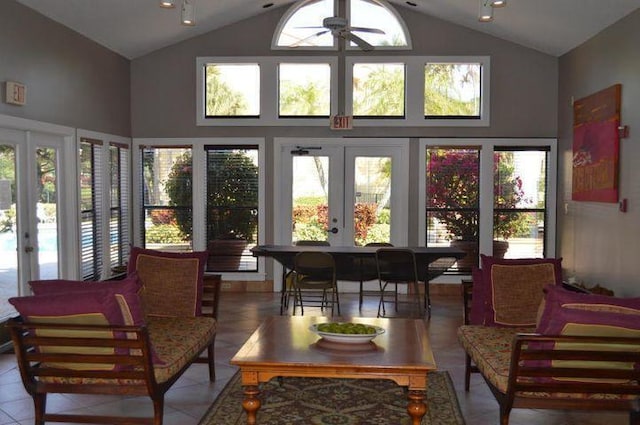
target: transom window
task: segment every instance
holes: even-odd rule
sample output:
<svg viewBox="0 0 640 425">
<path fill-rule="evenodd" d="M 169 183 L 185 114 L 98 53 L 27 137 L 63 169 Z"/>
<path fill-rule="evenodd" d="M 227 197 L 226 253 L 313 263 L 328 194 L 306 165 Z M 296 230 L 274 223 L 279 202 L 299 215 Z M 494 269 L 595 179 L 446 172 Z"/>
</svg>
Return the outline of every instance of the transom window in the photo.
<svg viewBox="0 0 640 425">
<path fill-rule="evenodd" d="M 260 69 L 258 64 L 252 63 L 235 64 L 231 63 L 213 63 L 205 65 L 205 110 L 206 117 L 258 117 L 260 113 Z"/>
<path fill-rule="evenodd" d="M 479 119 L 481 115 L 481 79 L 482 65 L 478 63 L 460 63 L 426 63 L 425 69 L 424 110 L 426 119 L 441 118 L 470 118 Z"/>
<path fill-rule="evenodd" d="M 409 35 L 403 21 L 394 9 L 385 0 L 350 0 L 346 9 L 346 16 L 341 16 L 339 0 L 306 0 L 295 4 L 283 17 L 273 38 L 272 49 L 338 49 L 339 41 L 344 40 L 348 41 L 346 49 L 358 49 L 357 43 L 336 36 L 342 27 L 334 27 L 330 25 L 323 25 L 323 19 L 331 17 L 340 17 L 345 18 L 340 23 L 344 22 L 352 34 L 362 39 L 376 48 L 389 49 L 402 49 L 410 48 Z"/>
<path fill-rule="evenodd" d="M 490 122 L 489 111 L 490 58 L 483 56 L 467 56 L 455 57 L 354 55 L 345 57 L 344 77 L 346 82 L 338 87 L 338 57 L 314 56 L 261 57 L 201 57 L 197 59 L 198 80 L 197 124 L 203 126 L 215 125 L 222 126 L 330 126 L 328 118 L 338 114 L 353 115 L 353 127 L 382 126 L 488 126 Z M 344 103 L 344 110 L 338 110 L 338 103 Z"/>
<path fill-rule="evenodd" d="M 329 117 L 331 110 L 331 66 L 327 63 L 279 63 L 279 97 L 278 101 L 279 107 L 279 117 Z"/>
</svg>

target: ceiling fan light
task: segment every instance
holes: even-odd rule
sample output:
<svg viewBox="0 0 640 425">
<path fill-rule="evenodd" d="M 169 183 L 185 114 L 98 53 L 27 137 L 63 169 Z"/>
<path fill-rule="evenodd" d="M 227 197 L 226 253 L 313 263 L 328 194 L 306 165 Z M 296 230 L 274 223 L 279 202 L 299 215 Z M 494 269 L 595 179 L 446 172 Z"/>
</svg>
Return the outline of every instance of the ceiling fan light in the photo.
<svg viewBox="0 0 640 425">
<path fill-rule="evenodd" d="M 491 3 L 491 7 L 495 8 L 499 8 L 504 7 L 507 5 L 507 0 L 492 0 Z"/>
<path fill-rule="evenodd" d="M 174 8 L 175 6 L 175 0 L 161 0 L 160 3 L 160 7 L 165 8 Z"/>
<path fill-rule="evenodd" d="M 181 14 L 181 24 L 189 26 L 195 26 L 195 7 L 191 0 L 183 0 Z"/>
<path fill-rule="evenodd" d="M 479 11 L 478 20 L 481 22 L 489 22 L 493 20 L 493 9 L 490 4 L 490 0 L 479 0 Z"/>
</svg>

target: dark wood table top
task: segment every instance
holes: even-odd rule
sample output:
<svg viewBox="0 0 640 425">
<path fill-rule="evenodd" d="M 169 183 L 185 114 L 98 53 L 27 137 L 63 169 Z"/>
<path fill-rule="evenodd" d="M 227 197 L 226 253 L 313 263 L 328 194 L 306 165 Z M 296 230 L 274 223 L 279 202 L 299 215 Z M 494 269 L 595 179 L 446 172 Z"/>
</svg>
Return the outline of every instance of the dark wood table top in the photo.
<svg viewBox="0 0 640 425">
<path fill-rule="evenodd" d="M 327 252 L 333 255 L 342 255 L 366 257 L 371 257 L 375 256 L 375 252 L 382 247 L 370 246 L 324 246 L 302 245 L 260 245 L 251 249 L 254 256 L 271 256 L 275 258 L 279 255 L 286 254 L 294 255 L 300 252 Z M 467 254 L 458 248 L 450 247 L 407 247 L 397 246 L 391 248 L 405 249 L 409 249 L 413 251 L 416 256 L 429 256 L 434 258 L 449 257 L 462 258 Z"/>
<path fill-rule="evenodd" d="M 360 247 L 350 246 L 270 245 L 260 245 L 251 249 L 254 256 L 272 257 L 290 271 L 293 267 L 294 256 L 300 252 L 326 252 L 334 256 L 336 263 L 338 280 L 366 280 L 377 278 L 377 273 L 375 263 L 375 252 L 382 247 L 368 246 Z M 450 257 L 460 259 L 466 255 L 465 251 L 451 247 L 402 247 L 398 246 L 393 248 L 413 250 L 415 256 L 419 279 L 422 281 L 429 280 L 428 265 L 441 258 L 446 258 Z M 373 261 L 357 261 L 368 258 Z"/>
<path fill-rule="evenodd" d="M 424 390 L 426 386 L 426 375 L 428 371 L 435 370 L 436 366 L 425 323 L 423 319 L 393 318 L 331 318 L 320 316 L 274 316 L 266 319 L 231 360 L 231 364 L 239 366 L 243 374 L 243 385 L 256 385 L 277 376 L 301 376 L 359 378 L 389 378 L 410 389 Z M 386 331 L 366 344 L 349 344 L 325 341 L 309 329 L 310 325 L 329 321 L 349 321 L 382 327 Z"/>
</svg>

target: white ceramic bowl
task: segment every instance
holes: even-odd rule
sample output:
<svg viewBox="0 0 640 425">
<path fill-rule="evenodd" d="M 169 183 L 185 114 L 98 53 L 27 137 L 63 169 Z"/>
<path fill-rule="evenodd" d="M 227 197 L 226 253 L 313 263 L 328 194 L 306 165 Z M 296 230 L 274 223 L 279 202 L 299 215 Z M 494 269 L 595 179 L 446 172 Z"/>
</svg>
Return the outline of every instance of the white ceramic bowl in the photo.
<svg viewBox="0 0 640 425">
<path fill-rule="evenodd" d="M 372 340 L 379 335 L 385 332 L 385 329 L 380 327 L 371 325 L 366 325 L 375 328 L 376 332 L 371 334 L 354 334 L 334 333 L 319 331 L 316 327 L 320 324 L 314 324 L 309 327 L 309 329 L 327 341 L 342 343 L 355 344 L 359 344 L 366 343 Z"/>
</svg>

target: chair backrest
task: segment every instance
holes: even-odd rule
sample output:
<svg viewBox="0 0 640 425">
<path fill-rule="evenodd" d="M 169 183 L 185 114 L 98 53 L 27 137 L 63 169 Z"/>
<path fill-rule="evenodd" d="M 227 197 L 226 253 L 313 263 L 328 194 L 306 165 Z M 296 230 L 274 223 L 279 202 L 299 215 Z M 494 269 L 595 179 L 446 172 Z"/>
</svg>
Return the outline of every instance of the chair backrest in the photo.
<svg viewBox="0 0 640 425">
<path fill-rule="evenodd" d="M 305 277 L 305 280 L 335 280 L 335 263 L 333 258 L 330 254 L 323 252 L 299 252 L 294 259 L 294 271 L 299 275 Z"/>
<path fill-rule="evenodd" d="M 412 250 L 399 248 L 379 248 L 376 252 L 376 259 L 378 274 L 380 280 L 395 282 L 418 282 L 418 277 L 415 256 Z"/>
<path fill-rule="evenodd" d="M 136 273 L 143 287 L 141 297 L 145 315 L 152 316 L 169 316 L 173 317 L 188 316 L 198 316 L 202 314 L 202 307 L 204 279 L 204 271 L 208 255 L 207 251 L 189 252 L 168 252 L 132 247 L 128 265 L 129 274 Z"/>
<path fill-rule="evenodd" d="M 306 240 L 300 240 L 295 242 L 296 247 L 297 246 L 330 246 L 330 243 L 327 241 Z"/>
<path fill-rule="evenodd" d="M 391 247 L 395 246 L 391 243 L 385 242 L 372 242 L 368 243 L 364 246 L 373 247 Z"/>
</svg>

